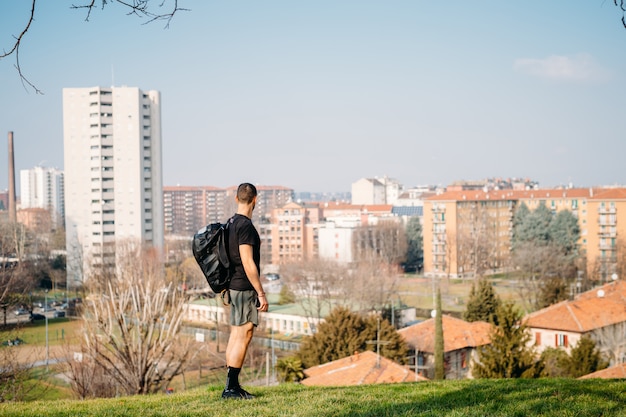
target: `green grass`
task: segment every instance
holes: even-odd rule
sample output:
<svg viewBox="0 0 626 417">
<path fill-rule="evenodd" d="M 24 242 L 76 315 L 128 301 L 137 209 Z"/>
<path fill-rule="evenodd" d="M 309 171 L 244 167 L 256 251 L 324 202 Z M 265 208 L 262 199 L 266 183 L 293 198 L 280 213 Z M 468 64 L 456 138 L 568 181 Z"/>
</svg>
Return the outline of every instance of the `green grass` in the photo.
<svg viewBox="0 0 626 417">
<path fill-rule="evenodd" d="M 309 387 L 293 384 L 270 387 L 245 387 L 257 395 L 257 399 L 246 401 L 220 400 L 222 386 L 214 385 L 169 395 L 161 394 L 80 401 L 76 400 L 42 401 L 0 404 L 0 416 L 109 416 L 139 416 L 143 417 L 162 416 L 350 416 L 372 417 L 393 416 L 554 416 L 558 417 L 581 416 L 626 416 L 626 380 L 579 380 L 561 379 L 511 380 L 476 380 L 367 385 L 348 387 Z"/>
</svg>

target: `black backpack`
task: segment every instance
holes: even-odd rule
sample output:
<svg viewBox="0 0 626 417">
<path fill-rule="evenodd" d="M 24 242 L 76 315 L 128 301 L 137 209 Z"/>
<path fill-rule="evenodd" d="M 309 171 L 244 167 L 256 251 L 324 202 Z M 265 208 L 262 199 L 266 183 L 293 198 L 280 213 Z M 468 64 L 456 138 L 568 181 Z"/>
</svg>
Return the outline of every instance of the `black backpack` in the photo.
<svg viewBox="0 0 626 417">
<path fill-rule="evenodd" d="M 221 293 L 223 298 L 225 293 L 229 288 L 232 275 L 228 250 L 228 236 L 229 224 L 233 221 L 230 219 L 225 223 L 213 223 L 204 227 L 194 234 L 192 242 L 192 252 L 206 279 L 211 289 L 217 294 Z"/>
</svg>

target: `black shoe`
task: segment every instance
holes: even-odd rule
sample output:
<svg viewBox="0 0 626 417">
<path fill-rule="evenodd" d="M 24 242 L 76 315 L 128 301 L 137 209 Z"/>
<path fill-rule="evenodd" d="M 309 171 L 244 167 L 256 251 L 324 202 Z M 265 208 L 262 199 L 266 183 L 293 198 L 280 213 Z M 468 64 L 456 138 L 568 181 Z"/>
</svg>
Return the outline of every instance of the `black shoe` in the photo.
<svg viewBox="0 0 626 417">
<path fill-rule="evenodd" d="M 237 387 L 235 388 L 229 389 L 225 389 L 222 393 L 222 399 L 251 399 L 255 398 L 255 396 L 249 393 L 242 388 L 241 387 Z"/>
</svg>

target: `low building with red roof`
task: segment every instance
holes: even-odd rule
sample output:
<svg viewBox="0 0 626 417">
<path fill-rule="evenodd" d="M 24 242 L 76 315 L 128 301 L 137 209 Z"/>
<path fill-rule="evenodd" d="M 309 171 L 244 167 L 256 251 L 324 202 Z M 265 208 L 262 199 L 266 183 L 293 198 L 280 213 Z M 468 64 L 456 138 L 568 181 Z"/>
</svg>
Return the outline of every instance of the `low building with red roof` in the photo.
<svg viewBox="0 0 626 417">
<path fill-rule="evenodd" d="M 626 281 L 617 280 L 578 295 L 572 300 L 563 301 L 527 315 L 524 319 L 533 336 L 533 342 L 539 353 L 547 348 L 561 348 L 569 352 L 572 346 L 575 346 L 582 336 L 587 335 L 593 339 L 600 350 L 610 360 L 612 364 L 624 362 L 626 358 Z"/>
<path fill-rule="evenodd" d="M 412 371 L 409 367 L 401 365 L 372 351 L 357 352 L 353 355 L 304 370 L 305 377 L 302 381 L 302 385 L 313 386 L 345 386 L 369 384 L 411 382 L 428 380 Z"/>
<path fill-rule="evenodd" d="M 585 375 L 578 378 L 579 379 L 589 379 L 593 378 L 606 379 L 626 379 L 626 363 L 622 363 L 617 365 Z"/>
<path fill-rule="evenodd" d="M 472 360 L 477 353 L 477 348 L 491 343 L 491 327 L 489 323 L 480 321 L 474 322 L 469 322 L 446 315 L 442 315 L 444 346 L 445 379 L 459 379 L 472 378 L 471 372 Z M 417 358 L 419 374 L 431 379 L 434 377 L 435 326 L 435 319 L 430 319 L 399 330 L 397 331 L 409 345 L 410 353 L 413 358 L 411 362 L 414 366 Z"/>
</svg>

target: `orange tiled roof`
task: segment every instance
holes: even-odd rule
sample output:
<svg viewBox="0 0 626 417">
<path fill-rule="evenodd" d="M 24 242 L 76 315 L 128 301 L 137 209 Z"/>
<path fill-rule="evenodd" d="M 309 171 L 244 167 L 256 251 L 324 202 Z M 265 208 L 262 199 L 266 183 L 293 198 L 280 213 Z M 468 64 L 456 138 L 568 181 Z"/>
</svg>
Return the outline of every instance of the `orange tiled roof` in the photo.
<svg viewBox="0 0 626 417">
<path fill-rule="evenodd" d="M 592 378 L 613 379 L 626 379 L 626 363 L 617 365 L 598 371 L 582 376 L 577 379 L 588 379 Z"/>
<path fill-rule="evenodd" d="M 552 329 L 580 333 L 584 333 L 610 325 L 626 321 L 626 281 L 618 280 L 581 294 L 573 300 L 564 301 L 534 312 L 526 316 L 525 323 L 532 328 Z"/>
<path fill-rule="evenodd" d="M 504 200 L 536 199 L 561 198 L 589 198 L 599 191 L 587 188 L 579 188 L 577 189 L 550 189 L 528 190 L 488 190 L 490 191 L 476 190 L 448 191 L 438 195 L 426 198 L 427 201 L 462 201 L 466 200 L 471 201 Z"/>
<path fill-rule="evenodd" d="M 218 191 L 223 190 L 222 188 L 211 186 L 185 186 L 178 185 L 174 186 L 163 186 L 163 190 L 166 191 L 204 191 L 202 190 L 211 191 Z"/>
<path fill-rule="evenodd" d="M 340 359 L 324 364 L 309 368 L 303 371 L 306 377 L 301 383 L 310 386 L 344 386 L 368 384 L 383 383 L 393 383 L 415 381 L 422 381 L 427 379 L 418 375 L 407 367 L 398 364 L 371 351 L 365 351 Z M 381 363 L 377 366 L 378 359 Z"/>
<path fill-rule="evenodd" d="M 490 334 L 491 326 L 489 323 L 480 321 L 476 322 L 469 322 L 446 315 L 442 315 L 442 319 L 444 343 L 444 352 L 449 352 L 469 347 L 477 347 L 491 343 Z M 398 330 L 398 332 L 412 348 L 416 348 L 420 351 L 434 353 L 435 319 L 429 319 L 420 323 Z"/>
<path fill-rule="evenodd" d="M 613 189 L 599 190 L 589 199 L 594 200 L 613 200 L 626 199 L 626 188 L 611 188 Z"/>
</svg>

